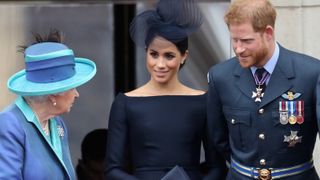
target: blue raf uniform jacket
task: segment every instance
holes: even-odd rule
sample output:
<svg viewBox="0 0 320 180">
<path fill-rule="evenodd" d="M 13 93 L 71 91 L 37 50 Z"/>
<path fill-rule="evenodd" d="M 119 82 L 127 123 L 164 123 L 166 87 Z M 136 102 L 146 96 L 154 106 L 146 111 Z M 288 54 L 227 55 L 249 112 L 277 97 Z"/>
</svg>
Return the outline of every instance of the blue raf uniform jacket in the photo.
<svg viewBox="0 0 320 180">
<path fill-rule="evenodd" d="M 267 85 L 262 102 L 255 102 L 252 96 L 256 86 L 250 69 L 242 68 L 236 58 L 230 59 L 211 68 L 208 74 L 209 87 L 208 92 L 208 136 L 214 143 L 219 152 L 225 155 L 226 158 L 232 158 L 234 162 L 246 167 L 260 169 L 278 168 L 283 169 L 311 161 L 318 130 L 317 121 L 320 122 L 320 84 L 319 80 L 320 68 L 320 61 L 314 58 L 305 55 L 290 51 L 280 46 L 280 52 L 278 61 Z M 280 111 L 283 105 L 298 104 L 303 104 L 299 111 L 304 118 L 304 123 L 281 124 L 280 119 L 289 120 L 291 109 L 287 109 L 287 116 L 281 115 Z M 314 168 L 312 166 L 303 172 L 287 177 L 281 179 L 299 180 L 303 179 L 314 180 L 319 178 Z M 227 179 L 231 179 L 244 180 L 253 178 L 240 173 L 233 168 L 230 168 Z M 297 109 L 296 111 L 291 114 L 298 118 Z"/>
<path fill-rule="evenodd" d="M 13 180 L 24 179 L 29 180 L 33 179 L 38 180 L 71 180 L 76 179 L 71 161 L 68 142 L 67 130 L 63 121 L 60 117 L 55 117 L 57 127 L 62 128 L 60 131 L 61 152 L 57 152 L 38 129 L 35 123 L 26 118 L 24 114 L 16 104 L 13 104 L 0 113 L 0 179 Z"/>
</svg>

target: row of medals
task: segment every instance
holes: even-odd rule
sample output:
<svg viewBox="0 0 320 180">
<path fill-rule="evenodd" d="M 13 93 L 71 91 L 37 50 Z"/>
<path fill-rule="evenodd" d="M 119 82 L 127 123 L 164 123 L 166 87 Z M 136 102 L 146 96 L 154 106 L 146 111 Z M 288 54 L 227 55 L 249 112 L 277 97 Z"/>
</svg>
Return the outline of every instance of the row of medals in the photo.
<svg viewBox="0 0 320 180">
<path fill-rule="evenodd" d="M 280 101 L 279 104 L 280 122 L 282 125 L 291 124 L 291 125 L 298 124 L 303 124 L 304 121 L 303 112 L 304 114 L 303 109 L 304 109 L 302 104 L 304 103 L 301 101 Z M 300 108 L 296 108 L 296 104 L 300 104 Z M 288 108 L 288 103 L 290 108 Z M 286 108 L 281 108 L 284 107 Z M 293 106 L 295 107 L 292 107 Z"/>
<path fill-rule="evenodd" d="M 304 102 L 302 101 L 280 101 L 279 103 L 280 123 L 283 125 L 287 125 L 288 123 L 292 125 L 299 124 L 303 124 L 304 120 L 303 113 L 304 115 Z M 298 136 L 298 131 L 289 131 L 291 132 L 290 135 L 284 135 L 284 140 L 282 141 L 288 143 L 288 147 L 294 147 L 297 143 L 301 143 L 302 139 L 302 136 Z"/>
<path fill-rule="evenodd" d="M 304 119 L 302 115 L 296 115 L 296 116 L 293 114 L 292 113 L 289 117 L 288 114 L 288 112 L 287 111 L 284 111 L 280 112 L 280 123 L 283 125 L 285 125 L 289 123 L 289 124 L 293 125 L 297 123 L 298 124 L 302 124 L 304 121 Z"/>
</svg>

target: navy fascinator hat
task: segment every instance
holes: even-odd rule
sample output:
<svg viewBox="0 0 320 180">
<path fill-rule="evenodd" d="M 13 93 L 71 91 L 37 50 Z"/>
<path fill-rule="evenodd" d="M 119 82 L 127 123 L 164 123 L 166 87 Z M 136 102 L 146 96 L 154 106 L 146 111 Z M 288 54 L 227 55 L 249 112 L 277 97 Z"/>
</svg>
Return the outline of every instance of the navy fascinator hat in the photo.
<svg viewBox="0 0 320 180">
<path fill-rule="evenodd" d="M 194 0 L 160 0 L 157 5 L 156 10 L 148 10 L 141 13 L 136 16 L 133 20 L 130 25 L 130 36 L 137 46 L 146 47 L 151 41 L 155 36 L 160 36 L 174 43 L 182 41 L 199 28 L 203 22 L 202 14 L 201 14 L 200 10 Z"/>
</svg>

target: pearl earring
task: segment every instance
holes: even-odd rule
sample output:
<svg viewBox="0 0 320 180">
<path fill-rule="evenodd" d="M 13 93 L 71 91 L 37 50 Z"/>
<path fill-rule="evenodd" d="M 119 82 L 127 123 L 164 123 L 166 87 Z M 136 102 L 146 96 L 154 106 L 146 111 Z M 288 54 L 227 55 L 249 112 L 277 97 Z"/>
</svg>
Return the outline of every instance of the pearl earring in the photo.
<svg viewBox="0 0 320 180">
<path fill-rule="evenodd" d="M 53 106 L 56 106 L 58 104 L 55 102 L 53 102 Z"/>
</svg>

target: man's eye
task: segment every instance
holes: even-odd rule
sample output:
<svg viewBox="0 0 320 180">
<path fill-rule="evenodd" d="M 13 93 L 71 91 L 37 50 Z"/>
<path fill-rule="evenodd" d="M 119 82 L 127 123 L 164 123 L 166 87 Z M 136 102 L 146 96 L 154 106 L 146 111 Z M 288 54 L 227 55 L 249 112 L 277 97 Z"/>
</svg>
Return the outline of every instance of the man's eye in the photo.
<svg viewBox="0 0 320 180">
<path fill-rule="evenodd" d="M 254 40 L 250 39 L 246 39 L 242 40 L 243 43 L 247 43 L 247 44 L 252 42 Z"/>
</svg>

